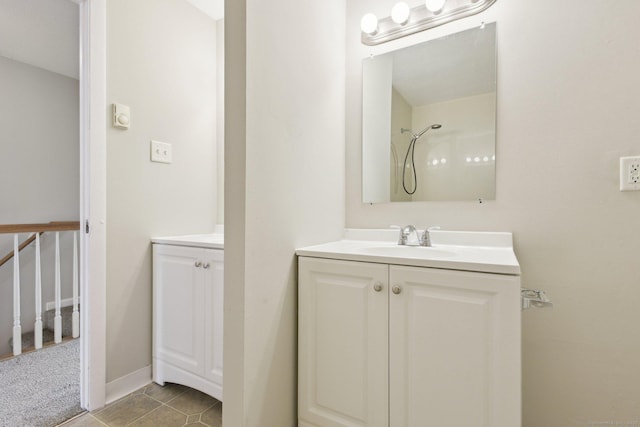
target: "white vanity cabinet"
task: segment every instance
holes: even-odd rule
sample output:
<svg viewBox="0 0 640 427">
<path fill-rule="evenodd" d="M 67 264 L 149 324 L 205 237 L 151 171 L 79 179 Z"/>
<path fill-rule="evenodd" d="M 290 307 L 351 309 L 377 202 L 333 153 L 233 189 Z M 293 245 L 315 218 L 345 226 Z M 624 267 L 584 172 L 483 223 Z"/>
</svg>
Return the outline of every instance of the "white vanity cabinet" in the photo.
<svg viewBox="0 0 640 427">
<path fill-rule="evenodd" d="M 224 250 L 207 248 L 154 243 L 153 248 L 153 380 L 162 386 L 166 382 L 178 383 L 197 389 L 222 401 L 223 288 Z"/>
<path fill-rule="evenodd" d="M 436 427 L 516 427 L 521 425 L 520 336 L 520 280 L 518 275 L 483 273 L 367 262 L 349 261 L 301 256 L 299 262 L 299 426 Z"/>
</svg>

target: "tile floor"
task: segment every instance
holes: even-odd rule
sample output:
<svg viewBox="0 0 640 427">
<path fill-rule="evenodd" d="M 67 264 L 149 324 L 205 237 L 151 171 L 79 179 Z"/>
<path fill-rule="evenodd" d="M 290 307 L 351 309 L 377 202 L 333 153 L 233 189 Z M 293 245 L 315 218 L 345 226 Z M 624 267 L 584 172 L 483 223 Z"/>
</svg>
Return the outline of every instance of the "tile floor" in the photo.
<svg viewBox="0 0 640 427">
<path fill-rule="evenodd" d="M 194 389 L 175 384 L 167 384 L 163 387 L 152 383 L 99 410 L 89 413 L 85 413 L 61 425 L 60 427 L 116 427 L 133 426 L 166 427 L 199 426 L 222 427 L 222 403 L 215 399 Z"/>
</svg>

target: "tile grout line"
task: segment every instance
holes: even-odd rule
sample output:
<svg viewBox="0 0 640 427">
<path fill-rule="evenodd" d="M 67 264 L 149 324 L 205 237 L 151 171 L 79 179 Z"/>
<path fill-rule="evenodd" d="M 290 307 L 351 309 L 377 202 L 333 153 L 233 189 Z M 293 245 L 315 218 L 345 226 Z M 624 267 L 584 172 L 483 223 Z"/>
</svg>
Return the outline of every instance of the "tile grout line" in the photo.
<svg viewBox="0 0 640 427">
<path fill-rule="evenodd" d="M 133 420 L 125 426 L 125 427 L 130 425 L 157 410 L 163 406 L 165 406 L 171 409 L 176 409 L 167 405 L 163 402 L 147 394 L 146 392 L 149 385 L 146 385 L 140 394 L 160 404 L 160 405 L 145 413 L 139 417 Z M 170 401 L 185 393 L 187 391 L 186 389 L 181 392 L 177 394 L 168 401 Z M 135 392 L 127 396 L 129 397 L 135 394 Z M 185 415 L 187 415 L 179 411 L 177 411 Z"/>
<path fill-rule="evenodd" d="M 221 402 L 215 400 L 212 404 L 196 414 L 188 414 L 179 409 L 169 405 L 169 403 L 186 393 L 189 389 L 185 389 L 181 392 L 177 394 L 167 401 L 163 402 L 145 393 L 147 389 L 146 386 L 141 394 L 159 403 L 159 406 L 130 422 L 127 426 L 132 424 L 140 419 L 145 416 L 155 411 L 164 406 L 177 412 L 183 415 L 185 415 L 186 419 L 185 424 L 182 426 L 187 426 L 188 418 L 192 415 L 198 415 L 198 421 L 208 427 L 211 427 L 206 423 L 201 420 L 202 414 L 216 405 Z"/>
<path fill-rule="evenodd" d="M 84 417 L 90 418 L 96 421 L 101 425 L 106 427 L 110 427 L 110 426 L 94 416 L 91 412 L 87 411 L 77 415 L 70 419 L 56 426 L 59 427 L 63 427 L 69 425 L 70 425 L 81 418 L 86 418 Z"/>
<path fill-rule="evenodd" d="M 139 393 L 137 393 L 138 390 L 135 391 L 108 405 L 107 405 L 96 413 L 96 415 L 101 413 L 110 407 L 112 407 L 134 396 L 142 395 L 156 402 L 160 403 L 160 405 L 145 413 L 131 421 L 132 422 L 127 423 L 125 427 L 133 423 L 162 406 L 162 402 L 161 402 L 145 393 L 148 385 Z M 96 417 L 93 417 L 108 427 L 110 426 Z"/>
<path fill-rule="evenodd" d="M 167 401 L 168 402 L 163 402 L 163 405 L 167 406 L 167 407 L 177 411 L 178 412 L 184 415 L 188 418 L 190 415 L 180 410 L 169 405 L 170 401 L 171 402 L 183 394 L 188 390 L 184 390 L 183 393 L 180 394 L 175 396 Z"/>
<path fill-rule="evenodd" d="M 192 415 L 199 415 L 201 419 L 202 414 L 211 408 L 216 405 L 217 402 L 207 407 L 200 412 L 196 414 L 188 414 L 168 404 L 170 401 L 162 404 L 169 408 L 174 410 L 188 417 Z M 198 421 L 201 422 L 200 418 Z"/>
<path fill-rule="evenodd" d="M 129 426 L 146 416 L 158 410 L 164 406 L 185 416 L 186 418 L 184 426 L 188 425 L 189 417 L 197 415 L 198 419 L 191 422 L 198 422 L 208 427 L 212 427 L 203 421 L 202 420 L 202 415 L 207 411 L 219 404 L 223 403 L 214 398 L 212 403 L 199 412 L 194 414 L 188 414 L 179 409 L 172 406 L 169 404 L 189 391 L 189 387 L 178 392 L 168 400 L 164 402 L 146 393 L 153 383 L 149 383 L 149 384 L 133 392 L 102 408 L 94 414 L 90 412 L 84 412 L 102 425 L 108 427 L 112 427 L 104 421 L 100 420 L 97 416 L 109 408 L 121 403 L 135 395 L 143 395 L 146 397 L 159 404 L 159 405 L 127 423 L 126 426 Z"/>
<path fill-rule="evenodd" d="M 162 404 L 158 406 L 147 412 L 125 425 L 125 427 L 131 425 L 142 418 L 156 411 L 164 405 Z"/>
<path fill-rule="evenodd" d="M 103 422 L 96 417 L 95 417 L 89 412 L 88 411 L 89 416 L 97 421 L 101 424 L 107 427 L 111 427 L 109 425 Z"/>
<path fill-rule="evenodd" d="M 168 407 L 177 411 L 189 417 L 190 415 L 174 407 L 169 405 L 169 403 L 176 399 L 178 397 L 185 393 L 189 389 L 185 390 L 181 394 L 177 395 L 166 402 L 163 402 L 164 405 L 168 406 Z M 200 412 L 197 414 L 201 415 L 208 410 L 217 404 L 221 402 L 216 399 L 212 397 L 215 401 L 209 406 L 208 406 Z M 197 415 L 195 414 L 190 414 L 193 415 Z"/>
</svg>

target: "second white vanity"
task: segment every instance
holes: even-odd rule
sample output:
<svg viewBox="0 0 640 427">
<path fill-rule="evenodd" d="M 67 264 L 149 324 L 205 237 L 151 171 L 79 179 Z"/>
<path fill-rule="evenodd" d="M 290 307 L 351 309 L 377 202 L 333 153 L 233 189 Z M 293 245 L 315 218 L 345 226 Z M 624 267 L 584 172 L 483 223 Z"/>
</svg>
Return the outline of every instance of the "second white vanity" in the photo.
<svg viewBox="0 0 640 427">
<path fill-rule="evenodd" d="M 181 384 L 197 389 L 222 401 L 223 389 L 223 344 L 224 234 L 214 234 L 153 238 L 153 381 L 161 385 L 168 382 Z"/>
<path fill-rule="evenodd" d="M 347 230 L 345 240 L 299 249 L 299 373 L 298 410 L 300 426 L 361 426 L 374 427 L 433 426 L 516 427 L 521 425 L 520 269 L 513 251 L 511 233 L 432 232 L 433 247 L 398 246 L 396 232 L 389 230 Z"/>
</svg>

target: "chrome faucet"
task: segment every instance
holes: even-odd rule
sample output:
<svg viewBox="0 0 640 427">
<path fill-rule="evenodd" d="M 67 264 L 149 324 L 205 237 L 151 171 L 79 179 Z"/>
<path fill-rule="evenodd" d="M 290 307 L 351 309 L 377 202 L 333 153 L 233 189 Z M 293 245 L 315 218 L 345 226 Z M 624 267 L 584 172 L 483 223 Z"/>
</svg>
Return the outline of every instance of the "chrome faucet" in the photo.
<svg viewBox="0 0 640 427">
<path fill-rule="evenodd" d="M 408 225 L 401 228 L 398 243 L 398 245 L 413 246 L 424 246 L 428 247 L 432 246 L 431 241 L 430 231 L 441 229 L 437 226 L 429 227 L 421 234 L 419 232 L 413 225 Z"/>
<path fill-rule="evenodd" d="M 420 244 L 418 235 L 418 231 L 416 229 L 413 225 L 408 225 L 400 229 L 400 233 L 398 243 L 398 245 L 414 246 L 418 246 Z"/>
</svg>

